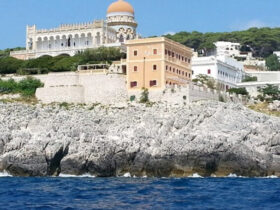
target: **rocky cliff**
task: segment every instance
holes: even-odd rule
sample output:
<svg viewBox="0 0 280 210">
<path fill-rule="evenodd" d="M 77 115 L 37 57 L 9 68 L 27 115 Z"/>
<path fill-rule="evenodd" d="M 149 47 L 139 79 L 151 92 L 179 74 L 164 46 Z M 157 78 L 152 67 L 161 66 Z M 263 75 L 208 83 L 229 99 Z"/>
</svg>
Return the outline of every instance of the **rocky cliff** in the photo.
<svg viewBox="0 0 280 210">
<path fill-rule="evenodd" d="M 246 176 L 257 176 L 280 175 L 280 119 L 254 112 L 240 105 L 214 102 L 199 102 L 186 106 L 177 106 L 155 105 L 151 108 L 139 105 L 124 107 L 74 107 L 67 109 L 53 105 L 45 106 L 39 105 L 33 106 L 9 103 L 0 103 L 0 171 L 6 171 L 15 176 L 55 176 L 61 173 L 66 174 L 79 175 L 87 173 L 97 176 L 118 176 L 128 172 L 133 176 L 154 176 L 161 177 L 176 176 L 180 177 L 187 176 L 197 173 L 203 176 L 225 176 L 231 173 Z"/>
</svg>

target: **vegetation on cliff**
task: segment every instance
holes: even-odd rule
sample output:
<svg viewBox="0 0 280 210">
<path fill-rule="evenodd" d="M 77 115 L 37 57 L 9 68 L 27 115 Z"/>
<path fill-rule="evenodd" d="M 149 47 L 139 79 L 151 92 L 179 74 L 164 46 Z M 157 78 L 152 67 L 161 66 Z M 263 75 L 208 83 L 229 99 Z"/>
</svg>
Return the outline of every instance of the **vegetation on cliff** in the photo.
<svg viewBox="0 0 280 210">
<path fill-rule="evenodd" d="M 43 86 L 43 85 L 40 81 L 40 80 L 30 77 L 26 77 L 28 78 L 22 80 L 18 82 L 12 79 L 6 80 L 1 80 L 0 78 L 0 94 L 19 94 L 24 97 L 32 97 L 35 95 L 36 89 Z"/>
<path fill-rule="evenodd" d="M 251 28 L 247 30 L 243 31 L 226 32 L 208 33 L 201 33 L 196 31 L 190 32 L 180 32 L 173 35 L 167 35 L 165 36 L 175 41 L 179 42 L 196 50 L 201 51 L 207 51 L 215 49 L 214 42 L 219 41 L 225 41 L 236 42 L 241 43 L 242 47 L 241 51 L 252 51 L 254 56 L 266 58 L 273 53 L 273 51 L 280 51 L 280 28 L 271 28 L 265 27 L 267 28 Z"/>
<path fill-rule="evenodd" d="M 275 54 L 273 54 L 269 56 L 266 59 L 266 64 L 269 70 L 272 71 L 279 71 L 280 69 L 280 62 L 278 58 Z"/>
<path fill-rule="evenodd" d="M 78 65 L 90 63 L 110 63 L 115 60 L 118 60 L 125 57 L 125 56 L 119 49 L 115 48 L 106 48 L 102 47 L 97 49 L 90 49 L 83 52 L 78 52 L 75 56 L 71 57 L 65 54 L 54 57 L 48 56 L 47 55 L 36 59 L 26 60 L 28 61 L 20 60 L 7 56 L 0 56 L 0 74 L 9 74 L 13 73 L 24 74 L 24 75 L 29 74 L 33 74 L 53 72 L 72 71 L 76 70 Z"/>
</svg>

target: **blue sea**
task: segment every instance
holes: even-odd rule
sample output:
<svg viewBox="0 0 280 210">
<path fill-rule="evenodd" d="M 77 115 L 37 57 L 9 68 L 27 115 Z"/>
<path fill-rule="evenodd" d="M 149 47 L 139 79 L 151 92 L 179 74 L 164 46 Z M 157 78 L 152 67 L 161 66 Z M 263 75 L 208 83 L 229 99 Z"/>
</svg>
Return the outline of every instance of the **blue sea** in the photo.
<svg viewBox="0 0 280 210">
<path fill-rule="evenodd" d="M 174 179 L 164 178 L 105 178 L 83 177 L 33 178 L 0 177 L 0 209 L 280 209 L 280 179 L 276 178 L 240 178 L 236 177 L 230 178 L 188 178 Z"/>
</svg>

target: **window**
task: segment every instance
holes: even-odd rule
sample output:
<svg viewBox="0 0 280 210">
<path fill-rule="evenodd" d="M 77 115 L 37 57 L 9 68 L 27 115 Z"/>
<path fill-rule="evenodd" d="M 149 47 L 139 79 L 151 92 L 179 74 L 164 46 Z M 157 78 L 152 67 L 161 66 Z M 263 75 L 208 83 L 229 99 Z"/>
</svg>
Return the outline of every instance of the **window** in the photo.
<svg viewBox="0 0 280 210">
<path fill-rule="evenodd" d="M 134 51 L 134 56 L 137 56 L 138 54 L 137 50 Z"/>
<path fill-rule="evenodd" d="M 138 67 L 136 66 L 134 66 L 134 72 L 137 72 L 138 71 Z"/>
<path fill-rule="evenodd" d="M 168 70 L 168 66 L 166 66 L 166 72 Z"/>
<path fill-rule="evenodd" d="M 175 68 L 173 68 L 173 72 L 175 73 Z"/>
<path fill-rule="evenodd" d="M 157 85 L 157 81 L 155 80 L 151 80 L 150 83 L 150 87 L 156 86 Z"/>
<path fill-rule="evenodd" d="M 175 55 L 174 51 L 173 53 L 172 51 L 172 57 L 176 56 Z"/>
<path fill-rule="evenodd" d="M 177 72 L 178 75 L 179 71 L 178 68 L 176 72 Z"/>
<path fill-rule="evenodd" d="M 179 69 L 179 74 L 180 76 L 181 72 Z"/>
<path fill-rule="evenodd" d="M 137 81 L 134 81 L 130 83 L 130 87 L 133 88 L 133 87 L 137 87 Z"/>
<path fill-rule="evenodd" d="M 156 55 L 157 55 L 157 49 L 153 49 L 153 54 Z"/>
<path fill-rule="evenodd" d="M 191 74 L 189 74 L 189 78 L 191 78 Z"/>
<path fill-rule="evenodd" d="M 172 71 L 172 67 L 170 67 L 169 70 Z"/>
<path fill-rule="evenodd" d="M 168 53 L 168 52 L 165 48 L 165 55 L 169 54 Z"/>
<path fill-rule="evenodd" d="M 211 74 L 211 69 L 208 69 L 208 74 Z"/>
<path fill-rule="evenodd" d="M 188 77 L 188 73 L 186 71 L 185 76 Z"/>
<path fill-rule="evenodd" d="M 157 70 L 157 65 L 153 65 L 153 70 Z"/>
</svg>

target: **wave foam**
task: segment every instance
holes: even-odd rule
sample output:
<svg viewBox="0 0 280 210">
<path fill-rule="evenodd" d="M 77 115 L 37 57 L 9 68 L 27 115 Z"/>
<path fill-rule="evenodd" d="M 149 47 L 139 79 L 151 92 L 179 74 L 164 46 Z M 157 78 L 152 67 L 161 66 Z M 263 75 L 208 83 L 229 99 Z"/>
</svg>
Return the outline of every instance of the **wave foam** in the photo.
<svg viewBox="0 0 280 210">
<path fill-rule="evenodd" d="M 204 178 L 197 173 L 195 173 L 191 176 L 188 177 L 191 178 Z"/>
<path fill-rule="evenodd" d="M 263 178 L 266 178 L 273 179 L 280 178 L 280 177 L 273 175 L 269 176 Z"/>
<path fill-rule="evenodd" d="M 128 178 L 132 177 L 130 176 L 132 175 L 128 172 L 129 173 L 125 173 L 123 176 L 123 177 Z"/>
<path fill-rule="evenodd" d="M 89 174 L 77 175 L 64 174 L 60 174 L 59 177 L 64 178 L 95 178 L 95 176 Z"/>
<path fill-rule="evenodd" d="M 11 177 L 13 176 L 8 173 L 9 172 L 4 171 L 2 172 L 0 172 L 0 177 Z"/>
</svg>

